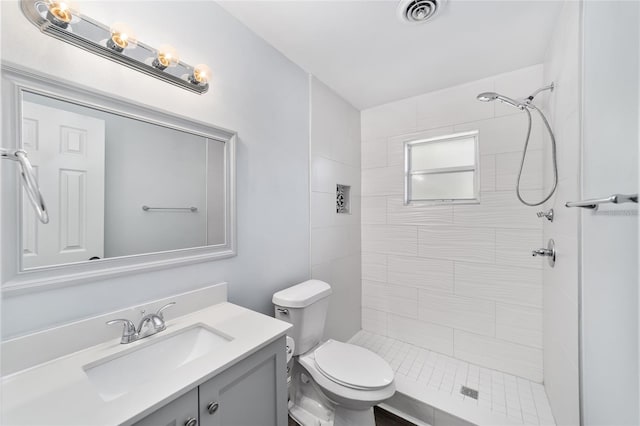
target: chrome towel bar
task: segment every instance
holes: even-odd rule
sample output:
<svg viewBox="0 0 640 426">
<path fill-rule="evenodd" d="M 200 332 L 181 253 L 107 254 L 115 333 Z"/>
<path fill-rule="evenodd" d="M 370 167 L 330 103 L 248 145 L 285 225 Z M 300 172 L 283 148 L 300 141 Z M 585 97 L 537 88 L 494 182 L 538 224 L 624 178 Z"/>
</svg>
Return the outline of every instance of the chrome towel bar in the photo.
<svg viewBox="0 0 640 426">
<path fill-rule="evenodd" d="M 20 172 L 25 189 L 29 199 L 37 214 L 39 219 L 43 224 L 47 224 L 49 221 L 48 211 L 42 194 L 40 191 L 35 175 L 33 167 L 27 157 L 27 152 L 21 149 L 15 150 L 0 148 L 0 158 L 15 161 L 20 165 Z"/>
<path fill-rule="evenodd" d="M 572 202 L 568 202 L 564 205 L 569 208 L 573 207 L 577 207 L 591 209 L 597 209 L 599 204 L 605 204 L 609 203 L 618 204 L 631 202 L 638 203 L 638 194 L 614 194 L 606 198 L 592 199 Z"/>
<path fill-rule="evenodd" d="M 193 206 L 189 207 L 151 207 L 143 204 L 142 209 L 143 211 L 162 210 L 181 210 L 193 212 L 197 212 L 198 208 Z"/>
</svg>

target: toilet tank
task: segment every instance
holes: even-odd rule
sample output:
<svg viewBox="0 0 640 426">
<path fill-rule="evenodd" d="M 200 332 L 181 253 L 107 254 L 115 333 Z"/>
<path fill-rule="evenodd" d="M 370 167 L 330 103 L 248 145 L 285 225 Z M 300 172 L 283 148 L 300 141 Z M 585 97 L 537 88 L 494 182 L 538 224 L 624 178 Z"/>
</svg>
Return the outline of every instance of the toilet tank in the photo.
<svg viewBox="0 0 640 426">
<path fill-rule="evenodd" d="M 289 332 L 289 336 L 293 338 L 295 342 L 294 355 L 304 354 L 318 344 L 322 339 L 331 288 L 328 283 L 318 280 L 309 280 L 278 292 L 273 295 L 272 301 L 275 306 L 275 318 L 291 323 L 293 327 Z"/>
</svg>

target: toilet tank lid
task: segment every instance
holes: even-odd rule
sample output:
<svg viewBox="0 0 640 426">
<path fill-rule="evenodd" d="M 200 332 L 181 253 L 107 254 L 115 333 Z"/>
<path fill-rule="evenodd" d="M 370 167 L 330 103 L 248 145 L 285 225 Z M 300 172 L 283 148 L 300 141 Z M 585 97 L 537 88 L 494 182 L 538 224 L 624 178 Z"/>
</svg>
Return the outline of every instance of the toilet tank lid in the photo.
<svg viewBox="0 0 640 426">
<path fill-rule="evenodd" d="M 330 295 L 332 291 L 330 285 L 325 282 L 318 280 L 309 280 L 304 282 L 280 291 L 274 294 L 272 300 L 273 304 L 283 307 L 296 308 L 302 308 L 310 305 L 313 303 Z"/>
</svg>

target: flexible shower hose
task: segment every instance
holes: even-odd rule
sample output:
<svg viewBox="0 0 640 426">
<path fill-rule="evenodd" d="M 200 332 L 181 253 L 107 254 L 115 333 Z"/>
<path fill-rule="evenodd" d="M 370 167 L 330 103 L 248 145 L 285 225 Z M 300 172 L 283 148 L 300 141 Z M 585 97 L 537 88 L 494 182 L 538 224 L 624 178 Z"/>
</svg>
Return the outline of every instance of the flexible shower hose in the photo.
<svg viewBox="0 0 640 426">
<path fill-rule="evenodd" d="M 554 193 L 558 184 L 558 174 L 557 163 L 556 144 L 555 137 L 547 120 L 543 113 L 534 105 L 528 102 L 527 107 L 521 108 L 527 113 L 528 119 L 528 126 L 520 168 L 517 179 L 516 190 L 517 198 L 524 204 L 528 206 L 537 206 L 547 202 Z M 548 195 L 545 198 L 538 202 L 527 202 L 522 197 L 520 187 L 521 178 L 529 144 L 532 127 L 532 119 L 531 114 L 528 108 L 536 110 L 542 119 L 549 133 L 551 139 L 553 167 L 554 173 L 554 183 L 552 188 Z"/>
</svg>

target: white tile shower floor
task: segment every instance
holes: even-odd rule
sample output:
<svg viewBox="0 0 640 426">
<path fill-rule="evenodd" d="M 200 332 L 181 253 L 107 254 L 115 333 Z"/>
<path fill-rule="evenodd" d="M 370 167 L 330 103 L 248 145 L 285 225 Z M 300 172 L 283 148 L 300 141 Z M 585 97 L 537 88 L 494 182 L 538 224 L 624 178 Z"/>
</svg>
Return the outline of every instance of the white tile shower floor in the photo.
<svg viewBox="0 0 640 426">
<path fill-rule="evenodd" d="M 351 343 L 367 348 L 378 354 L 390 364 L 396 375 L 397 392 L 477 425 L 527 425 L 556 426 L 543 385 L 499 371 L 482 367 L 387 337 L 364 331 L 360 331 L 350 339 Z M 462 385 L 479 391 L 478 400 L 460 394 L 460 390 Z"/>
</svg>

